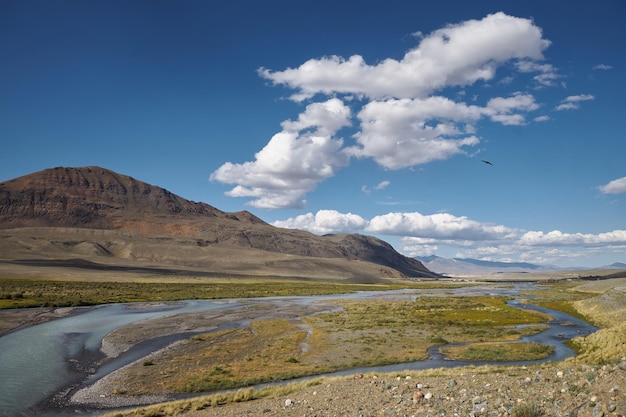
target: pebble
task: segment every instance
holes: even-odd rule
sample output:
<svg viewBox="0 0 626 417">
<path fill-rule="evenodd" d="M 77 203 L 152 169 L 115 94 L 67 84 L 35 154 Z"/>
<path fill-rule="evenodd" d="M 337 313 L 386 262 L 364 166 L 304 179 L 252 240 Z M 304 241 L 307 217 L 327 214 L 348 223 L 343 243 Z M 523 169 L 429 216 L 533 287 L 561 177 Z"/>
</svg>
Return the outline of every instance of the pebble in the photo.
<svg viewBox="0 0 626 417">
<path fill-rule="evenodd" d="M 626 409 L 626 398 L 622 393 L 626 388 L 626 373 L 617 366 L 608 367 L 604 374 L 597 373 L 592 384 L 577 385 L 590 372 L 588 368 L 579 367 L 558 372 L 554 366 L 535 368 L 508 367 L 503 373 L 480 373 L 450 376 L 412 375 L 412 379 L 402 376 L 366 376 L 332 381 L 275 399 L 263 399 L 217 407 L 209 407 L 194 414 L 193 417 L 235 417 L 247 415 L 265 415 L 275 417 L 353 416 L 372 417 L 376 416 L 455 417 L 511 417 L 516 408 L 528 404 L 540 405 L 545 416 L 555 416 L 570 417 L 574 411 L 578 417 L 623 417 Z M 92 399 L 93 403 L 102 403 L 123 400 L 123 396 L 109 395 L 109 391 L 102 390 L 97 394 L 107 394 L 107 398 Z M 574 409 L 583 403 L 582 409 Z"/>
<path fill-rule="evenodd" d="M 420 402 L 425 396 L 421 391 L 417 391 L 413 393 L 413 401 L 416 402 Z"/>
</svg>

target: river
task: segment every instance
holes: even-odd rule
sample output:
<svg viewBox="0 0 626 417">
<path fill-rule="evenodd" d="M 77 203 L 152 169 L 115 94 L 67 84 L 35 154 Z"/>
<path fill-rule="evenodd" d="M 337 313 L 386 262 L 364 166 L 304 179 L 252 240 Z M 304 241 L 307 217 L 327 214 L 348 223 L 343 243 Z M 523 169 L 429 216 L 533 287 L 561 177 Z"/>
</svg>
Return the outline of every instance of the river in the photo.
<svg viewBox="0 0 626 417">
<path fill-rule="evenodd" d="M 381 292 L 361 292 L 353 294 L 301 297 L 275 297 L 259 299 L 195 300 L 152 305 L 143 303 L 139 309 L 130 304 L 110 304 L 80 309 L 78 314 L 25 328 L 0 336 L 0 417 L 12 417 L 36 415 L 60 416 L 73 415 L 92 415 L 95 411 L 75 409 L 52 410 L 44 405 L 57 394 L 62 394 L 85 378 L 85 367 L 94 364 L 103 357 L 100 351 L 102 339 L 113 330 L 139 321 L 166 316 L 221 309 L 239 309 L 257 303 L 272 303 L 284 305 L 285 300 L 295 303 L 311 303 L 333 299 L 358 298 L 403 298 L 414 299 L 418 296 L 431 295 L 516 295 L 523 286 L 505 287 L 484 286 L 464 287 L 452 290 L 408 290 Z M 517 308 L 532 308 L 545 312 L 554 318 L 548 330 L 523 340 L 554 345 L 556 350 L 546 361 L 560 361 L 574 353 L 562 343 L 568 339 L 595 331 L 595 327 L 564 313 L 513 302 Z M 430 359 L 423 361 L 339 372 L 332 374 L 337 375 L 358 372 L 389 372 L 408 369 L 421 369 L 482 364 L 445 360 L 433 348 Z M 147 344 L 141 349 L 134 349 L 94 371 L 98 378 L 158 348 L 188 335 L 182 333 Z M 532 362 L 506 364 L 528 364 Z"/>
</svg>

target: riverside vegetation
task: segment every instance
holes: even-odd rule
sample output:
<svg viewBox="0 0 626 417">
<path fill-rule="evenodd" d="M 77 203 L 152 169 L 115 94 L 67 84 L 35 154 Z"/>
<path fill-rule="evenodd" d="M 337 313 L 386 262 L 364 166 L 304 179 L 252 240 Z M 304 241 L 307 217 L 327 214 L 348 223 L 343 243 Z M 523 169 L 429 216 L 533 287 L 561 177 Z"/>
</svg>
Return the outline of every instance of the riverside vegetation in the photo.
<svg viewBox="0 0 626 417">
<path fill-rule="evenodd" d="M 294 320 L 276 319 L 254 320 L 249 326 L 198 335 L 177 344 L 156 355 L 147 362 L 138 362 L 121 372 L 123 383 L 116 389 L 118 394 L 137 395 L 172 392 L 178 393 L 199 392 L 233 388 L 330 372 L 350 368 L 416 361 L 427 357 L 427 349 L 436 344 L 483 342 L 514 339 L 542 330 L 543 326 L 538 324 L 548 319 L 540 313 L 516 309 L 507 305 L 503 297 L 420 297 L 415 301 L 352 301 L 340 300 L 336 301 L 341 311 L 317 314 Z M 527 343 L 519 343 L 526 356 L 520 356 L 520 350 L 491 350 L 483 348 L 485 360 L 504 360 L 535 359 L 545 357 L 552 351 L 546 346 L 532 350 Z M 514 326 L 528 323 L 537 325 L 520 328 Z"/>
<path fill-rule="evenodd" d="M 520 310 L 507 306 L 505 297 L 419 297 L 414 301 L 389 300 L 385 301 L 337 301 L 338 311 L 288 320 L 278 319 L 254 320 L 246 327 L 198 335 L 178 343 L 118 372 L 117 381 L 105 395 L 136 395 L 158 393 L 187 393 L 239 387 L 258 383 L 324 373 L 339 369 L 402 362 L 423 359 L 429 346 L 445 343 L 465 343 L 464 347 L 447 347 L 446 354 L 453 358 L 489 360 L 520 360 L 544 357 L 550 353 L 549 346 L 516 343 L 516 349 L 503 349 L 503 342 L 542 330 L 546 317 L 537 312 Z M 181 282 L 147 279 L 143 282 L 81 282 L 15 279 L 0 281 L 0 306 L 5 307 L 93 304 L 127 301 L 163 301 L 196 298 L 246 297 L 343 293 L 352 291 L 455 286 L 460 285 L 441 282 L 364 285 L 274 280 L 247 282 L 232 280 L 203 279 L 201 284 L 191 279 Z M 575 360 L 596 364 L 616 363 L 624 354 L 625 324 L 623 298 L 603 294 L 598 285 L 558 282 L 528 293 L 534 297 L 533 303 L 576 314 L 604 328 L 598 332 L 570 344 L 579 354 Z M 248 388 L 201 398 L 153 406 L 116 414 L 127 416 L 169 416 L 229 403 L 281 396 L 323 383 L 324 379 L 256 390 Z M 529 324 L 525 327 L 517 328 L 516 324 Z M 598 297 L 605 297 L 598 306 Z"/>
<path fill-rule="evenodd" d="M 116 417 L 145 416 L 190 416 L 197 417 L 256 415 L 304 415 L 308 416 L 365 415 L 440 415 L 557 416 L 624 416 L 626 412 L 626 357 L 626 278 L 602 282 L 554 284 L 532 293 L 541 304 L 558 304 L 567 310 L 571 309 L 602 328 L 594 334 L 572 340 L 571 345 L 579 354 L 562 363 L 537 365 L 532 367 L 476 367 L 403 372 L 392 375 L 357 375 L 340 378 L 321 378 L 255 390 L 250 388 L 108 414 Z M 343 314 L 332 313 L 315 316 L 307 323 L 316 327 L 329 347 L 332 341 L 349 342 L 343 350 L 350 353 L 350 343 L 354 343 L 354 331 L 366 335 L 373 351 L 377 350 L 376 340 L 388 339 L 385 346 L 402 345 L 402 335 L 397 332 L 384 333 L 378 313 L 405 312 L 408 303 L 400 302 L 383 307 L 380 303 L 369 304 L 347 303 Z M 469 330 L 454 329 L 454 304 L 447 304 L 442 300 L 428 300 L 427 308 L 435 316 L 430 323 L 435 331 L 428 336 L 431 341 L 440 342 L 445 338 L 469 338 L 472 329 L 498 328 L 498 324 L 514 322 L 522 317 L 509 316 L 500 323 L 498 318 L 486 324 L 482 311 L 492 311 L 498 317 L 503 304 L 499 297 L 480 297 L 462 306 L 475 312 L 463 323 Z M 418 298 L 408 318 L 389 320 L 383 327 L 422 321 Z M 289 356 L 288 348 L 280 357 L 274 357 L 282 366 L 303 364 L 304 356 Z M 236 374 L 232 361 L 210 370 L 223 375 Z M 158 359 L 152 363 L 136 366 L 129 374 L 156 370 Z M 350 335 L 331 335 L 333 326 L 348 326 Z M 355 319 L 368 308 L 377 314 L 362 320 Z M 513 336 L 500 329 L 488 334 L 507 338 Z M 225 353 L 238 344 L 222 343 L 219 350 Z M 283 323 L 280 331 L 298 333 L 297 326 L 291 328 Z M 192 343 L 207 343 L 211 338 L 203 338 Z M 265 323 L 266 331 L 279 323 Z M 236 351 L 230 350 L 229 355 L 232 360 Z M 488 343 L 482 342 L 474 347 L 483 347 Z M 284 349 L 292 342 L 277 346 Z M 186 369 L 193 372 L 194 363 Z"/>
<path fill-rule="evenodd" d="M 170 278 L 144 277 L 122 281 L 73 281 L 0 277 L 0 309 L 43 307 L 71 307 L 115 303 L 167 301 L 198 299 L 245 298 L 277 296 L 320 295 L 347 293 L 358 291 L 368 291 L 389 290 L 414 287 L 416 288 L 441 287 L 441 285 L 424 283 L 420 284 L 395 283 L 381 284 L 360 284 L 278 279 L 227 279 L 184 277 Z"/>
</svg>

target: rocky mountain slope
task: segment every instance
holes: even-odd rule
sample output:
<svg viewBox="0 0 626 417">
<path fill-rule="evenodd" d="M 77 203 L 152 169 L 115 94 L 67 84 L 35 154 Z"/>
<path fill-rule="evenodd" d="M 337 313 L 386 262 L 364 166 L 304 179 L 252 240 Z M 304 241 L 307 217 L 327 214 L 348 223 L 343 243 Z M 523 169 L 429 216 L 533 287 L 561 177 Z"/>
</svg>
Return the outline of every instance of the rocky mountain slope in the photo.
<svg viewBox="0 0 626 417">
<path fill-rule="evenodd" d="M 419 277 L 438 277 L 417 260 L 403 256 L 382 240 L 358 234 L 317 236 L 304 231 L 278 228 L 268 224 L 247 211 L 227 213 L 207 204 L 189 201 L 164 189 L 100 167 L 65 168 L 56 167 L 0 183 L 0 260 L 46 263 L 80 259 L 84 262 L 73 261 L 75 266 L 92 267 L 96 264 L 153 268 L 180 268 L 218 275 L 264 275 L 346 279 L 369 282 L 384 278 Z"/>
</svg>

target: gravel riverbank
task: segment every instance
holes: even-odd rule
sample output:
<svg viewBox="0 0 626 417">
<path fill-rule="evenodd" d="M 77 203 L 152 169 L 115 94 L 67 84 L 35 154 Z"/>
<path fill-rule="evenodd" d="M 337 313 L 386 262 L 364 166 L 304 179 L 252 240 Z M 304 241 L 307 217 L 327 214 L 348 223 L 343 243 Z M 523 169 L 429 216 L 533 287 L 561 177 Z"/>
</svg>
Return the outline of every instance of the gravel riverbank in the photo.
<svg viewBox="0 0 626 417">
<path fill-rule="evenodd" d="M 563 363 L 521 367 L 497 367 L 442 369 L 391 375 L 356 374 L 347 378 L 320 379 L 320 383 L 283 396 L 222 405 L 212 404 L 209 396 L 203 404 L 196 399 L 195 406 L 186 400 L 146 408 L 146 414 L 124 413 L 128 416 L 149 415 L 199 417 L 278 416 L 324 417 L 345 416 L 368 417 L 435 416 L 540 416 L 528 412 L 541 410 L 543 416 L 584 417 L 615 417 L 626 416 L 626 359 L 617 365 L 593 366 Z"/>
</svg>

